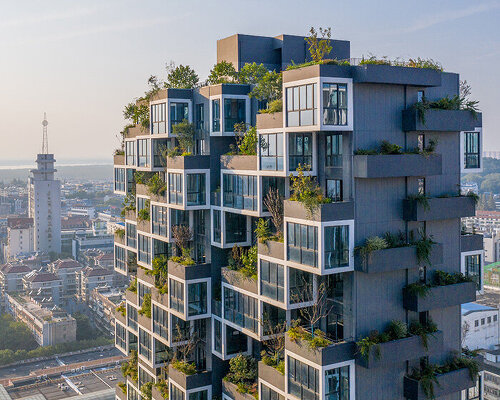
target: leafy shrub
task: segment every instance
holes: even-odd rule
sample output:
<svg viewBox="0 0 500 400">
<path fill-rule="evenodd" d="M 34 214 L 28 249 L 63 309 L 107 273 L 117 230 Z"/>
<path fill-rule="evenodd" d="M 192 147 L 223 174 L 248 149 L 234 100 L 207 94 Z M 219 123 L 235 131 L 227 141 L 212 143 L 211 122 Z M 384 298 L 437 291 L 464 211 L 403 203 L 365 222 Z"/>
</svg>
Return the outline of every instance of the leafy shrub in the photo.
<svg viewBox="0 0 500 400">
<path fill-rule="evenodd" d="M 146 293 L 145 295 L 144 293 L 143 301 L 141 309 L 138 310 L 139 314 L 143 315 L 149 318 L 151 318 L 151 293 Z"/>
<path fill-rule="evenodd" d="M 331 199 L 323 196 L 321 189 L 314 177 L 304 174 L 305 171 L 310 171 L 310 166 L 298 164 L 297 173 L 298 171 L 297 177 L 290 173 L 290 179 L 292 194 L 289 199 L 293 201 L 298 201 L 302 203 L 309 217 L 312 218 L 321 204 L 330 203 Z"/>
<path fill-rule="evenodd" d="M 119 228 L 115 230 L 115 235 L 118 236 L 118 237 L 123 239 L 125 234 L 125 229 Z"/>
<path fill-rule="evenodd" d="M 197 369 L 195 364 L 194 363 L 190 363 L 186 361 L 180 360 L 173 360 L 171 364 L 172 364 L 173 368 L 174 368 L 183 373 L 186 375 L 192 375 L 197 373 Z"/>
<path fill-rule="evenodd" d="M 386 240 L 378 236 L 372 236 L 367 238 L 364 245 L 356 247 L 356 251 L 362 256 L 365 261 L 371 253 L 371 252 L 388 248 L 388 244 Z"/>
<path fill-rule="evenodd" d="M 283 102 L 281 98 L 269 102 L 267 107 L 268 108 L 259 110 L 259 113 L 264 114 L 271 114 L 281 112 L 283 111 Z"/>
<path fill-rule="evenodd" d="M 160 178 L 159 174 L 155 174 L 147 181 L 148 191 L 149 193 L 153 195 L 164 195 L 166 191 L 167 187 L 166 183 Z"/>
</svg>

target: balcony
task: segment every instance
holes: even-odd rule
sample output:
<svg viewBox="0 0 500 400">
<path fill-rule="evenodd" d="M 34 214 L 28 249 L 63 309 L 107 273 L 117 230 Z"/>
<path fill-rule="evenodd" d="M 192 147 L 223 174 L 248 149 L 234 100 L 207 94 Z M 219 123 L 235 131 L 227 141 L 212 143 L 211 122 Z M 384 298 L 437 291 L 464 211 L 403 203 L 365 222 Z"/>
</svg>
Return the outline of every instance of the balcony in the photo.
<svg viewBox="0 0 500 400">
<path fill-rule="evenodd" d="M 319 366 L 324 366 L 354 359 L 355 357 L 356 346 L 354 342 L 347 342 L 333 343 L 326 347 L 314 349 L 311 349 L 308 344 L 302 341 L 292 341 L 286 333 L 285 338 L 285 349 L 290 352 L 306 359 L 314 363 Z"/>
<path fill-rule="evenodd" d="M 285 390 L 285 378 L 276 368 L 267 365 L 260 361 L 258 363 L 258 376 L 259 380 L 263 380 L 263 381 L 267 382 L 273 386 L 284 392 Z"/>
<path fill-rule="evenodd" d="M 355 270 L 367 273 L 381 273 L 406 269 L 415 269 L 420 266 L 417 257 L 416 246 L 409 246 L 405 247 L 399 247 L 373 251 L 365 257 L 358 254 L 355 255 Z M 432 265 L 439 265 L 443 263 L 443 248 L 441 244 L 433 244 L 429 258 Z"/>
<path fill-rule="evenodd" d="M 141 126 L 136 125 L 127 129 L 126 132 L 125 137 L 128 139 L 134 138 L 138 136 L 145 135 L 149 135 L 149 129 L 140 127 Z"/>
<path fill-rule="evenodd" d="M 285 248 L 284 243 L 272 240 L 268 240 L 264 243 L 258 243 L 258 254 L 282 260 L 286 259 L 285 258 Z"/>
<path fill-rule="evenodd" d="M 114 241 L 117 245 L 118 244 L 125 246 L 125 235 L 120 235 L 115 232 L 114 237 Z"/>
<path fill-rule="evenodd" d="M 223 380 L 222 383 L 222 390 L 224 394 L 233 400 L 256 400 L 256 398 L 251 395 L 252 394 L 246 393 L 240 393 L 238 390 L 237 385 L 234 384 L 230 382 Z"/>
<path fill-rule="evenodd" d="M 298 201 L 284 200 L 284 217 L 321 222 L 332 221 L 347 220 L 354 219 L 354 202 L 338 202 L 323 204 L 321 204 L 311 217 L 308 212 L 301 202 Z"/>
<path fill-rule="evenodd" d="M 463 252 L 478 251 L 483 250 L 483 235 L 481 234 L 462 234 L 460 240 L 460 248 L 461 252 Z"/>
<path fill-rule="evenodd" d="M 140 280 L 154 286 L 155 282 L 154 276 L 146 273 L 151 271 L 140 267 L 138 267 L 137 272 L 137 276 L 138 280 Z"/>
<path fill-rule="evenodd" d="M 115 309 L 114 313 L 115 319 L 121 323 L 123 324 L 121 325 L 127 326 L 127 320 L 126 316 L 122 315 L 123 314 Z"/>
<path fill-rule="evenodd" d="M 138 325 L 142 328 L 148 330 L 150 333 L 152 330 L 152 319 L 146 316 L 139 313 L 138 314 Z"/>
<path fill-rule="evenodd" d="M 452 132 L 469 131 L 482 126 L 482 114 L 478 113 L 476 119 L 470 111 L 464 110 L 448 110 L 430 109 L 425 112 L 425 123 L 423 123 L 417 110 L 413 108 L 402 111 L 402 119 L 403 131 L 436 132 Z"/>
<path fill-rule="evenodd" d="M 464 368 L 442 374 L 436 376 L 437 380 L 438 381 L 433 383 L 435 399 L 444 396 L 459 392 L 474 386 L 476 382 L 470 378 L 470 374 L 468 368 Z M 419 381 L 406 376 L 404 378 L 404 395 L 407 400 L 424 400 L 428 399 Z"/>
<path fill-rule="evenodd" d="M 114 165 L 117 166 L 124 166 L 125 164 L 125 156 L 124 154 L 120 154 L 118 155 L 114 155 Z"/>
<path fill-rule="evenodd" d="M 136 219 L 136 210 L 126 210 L 125 213 L 125 220 L 134 221 L 135 223 Z"/>
<path fill-rule="evenodd" d="M 187 156 L 167 157 L 167 169 L 178 169 L 182 170 L 197 169 L 210 169 L 210 156 L 206 155 L 190 155 L 192 156 Z"/>
<path fill-rule="evenodd" d="M 256 119 L 256 126 L 258 130 L 271 129 L 283 129 L 283 112 L 277 112 L 275 113 L 267 113 L 257 114 Z"/>
<path fill-rule="evenodd" d="M 440 353 L 443 349 L 443 334 L 440 330 L 436 332 L 428 335 L 428 345 L 426 349 L 420 336 L 411 336 L 406 338 L 378 344 L 373 346 L 367 359 L 357 353 L 357 363 L 366 368 L 377 368 L 399 363 L 409 360 L 414 360 L 426 356 L 431 356 Z M 374 347 L 378 345 L 379 353 L 377 354 Z"/>
<path fill-rule="evenodd" d="M 403 219 L 407 221 L 429 221 L 475 216 L 475 200 L 470 196 L 456 196 L 454 197 L 443 197 L 427 198 L 427 207 L 423 202 L 416 199 L 403 199 Z"/>
<path fill-rule="evenodd" d="M 470 302 L 474 302 L 476 299 L 476 284 L 473 282 L 463 282 L 454 284 L 442 286 L 429 287 L 425 296 L 419 295 L 410 291 L 406 288 L 403 289 L 403 305 L 405 309 L 416 312 L 422 312 L 430 310 L 455 306 Z"/>
<path fill-rule="evenodd" d="M 433 154 L 428 156 L 417 154 L 402 154 L 400 155 L 354 155 L 354 178 L 387 178 L 413 176 L 423 177 L 421 176 L 442 175 L 442 158 L 441 154 Z"/>
<path fill-rule="evenodd" d="M 441 86 L 441 72 L 435 69 L 423 68 L 416 68 L 371 64 L 367 64 L 353 67 L 353 81 L 356 83 L 367 83 L 390 84 L 404 85 L 426 87 Z"/>
<path fill-rule="evenodd" d="M 249 277 L 244 276 L 241 272 L 232 270 L 227 267 L 221 268 L 221 277 L 222 281 L 236 288 L 239 288 L 258 295 L 258 284 L 257 280 L 255 280 Z"/>
<path fill-rule="evenodd" d="M 123 392 L 123 391 L 117 384 L 115 387 L 115 391 L 116 397 L 120 400 L 127 400 L 127 394 Z"/>
<path fill-rule="evenodd" d="M 258 169 L 258 160 L 257 156 L 247 155 L 222 155 L 220 157 L 221 165 L 221 169 L 236 170 L 249 170 L 254 171 Z"/>
<path fill-rule="evenodd" d="M 186 266 L 176 262 L 169 260 L 168 263 L 168 274 L 176 277 L 181 279 L 185 281 L 196 279 L 209 278 L 211 277 L 211 264 L 208 263 L 204 264 L 199 264 L 190 266 Z"/>
<path fill-rule="evenodd" d="M 136 307 L 138 306 L 138 300 L 137 293 L 135 292 L 131 292 L 130 290 L 126 290 L 125 293 L 125 297 L 127 301 L 131 303 Z"/>
<path fill-rule="evenodd" d="M 148 186 L 145 184 L 141 184 L 137 183 L 136 186 L 136 194 L 139 195 L 145 196 L 149 196 L 150 194 L 148 190 Z"/>
<path fill-rule="evenodd" d="M 163 305 L 163 306 L 167 307 L 168 303 L 168 294 L 161 294 L 157 288 L 155 287 L 153 287 L 151 293 L 152 291 L 152 300 L 153 300 L 158 303 Z"/>
<path fill-rule="evenodd" d="M 150 222 L 149 220 L 138 220 L 137 223 L 137 231 L 143 233 L 151 233 L 151 229 Z"/>
<path fill-rule="evenodd" d="M 164 398 L 161 393 L 154 384 L 152 387 L 152 399 L 155 400 L 164 400 Z M 122 400 L 121 398 L 120 400 Z"/>
<path fill-rule="evenodd" d="M 212 375 L 211 371 L 202 372 L 191 375 L 187 375 L 181 372 L 176 369 L 170 364 L 168 368 L 168 375 L 170 379 L 180 386 L 185 390 L 189 390 L 211 385 L 212 383 Z"/>
</svg>

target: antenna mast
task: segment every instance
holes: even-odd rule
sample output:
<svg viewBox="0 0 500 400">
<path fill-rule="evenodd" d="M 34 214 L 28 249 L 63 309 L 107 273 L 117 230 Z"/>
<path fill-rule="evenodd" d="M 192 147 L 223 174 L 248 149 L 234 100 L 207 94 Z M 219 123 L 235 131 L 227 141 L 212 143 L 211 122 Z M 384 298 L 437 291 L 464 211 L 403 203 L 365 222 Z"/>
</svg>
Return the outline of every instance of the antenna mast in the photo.
<svg viewBox="0 0 500 400">
<path fill-rule="evenodd" d="M 42 151 L 42 154 L 48 154 L 48 136 L 47 129 L 48 123 L 46 115 L 46 113 L 44 113 L 44 120 L 42 121 L 43 131 Z"/>
</svg>

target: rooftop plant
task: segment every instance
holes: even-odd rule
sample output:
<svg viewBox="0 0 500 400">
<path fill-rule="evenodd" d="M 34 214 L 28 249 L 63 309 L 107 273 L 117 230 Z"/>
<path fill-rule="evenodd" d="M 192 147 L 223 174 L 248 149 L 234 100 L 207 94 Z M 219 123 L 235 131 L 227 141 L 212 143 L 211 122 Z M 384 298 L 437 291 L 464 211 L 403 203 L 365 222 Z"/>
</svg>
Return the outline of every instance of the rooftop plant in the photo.
<svg viewBox="0 0 500 400">
<path fill-rule="evenodd" d="M 123 201 L 123 207 L 121 212 L 121 216 L 124 217 L 127 211 L 135 211 L 136 209 L 135 195 L 132 193 L 128 193 L 125 197 Z"/>
<path fill-rule="evenodd" d="M 186 375 L 193 375 L 197 373 L 197 369 L 195 363 L 189 362 L 182 360 L 173 360 L 171 364 L 173 368 L 185 374 Z"/>
<path fill-rule="evenodd" d="M 266 109 L 261 109 L 260 108 L 259 113 L 264 114 L 264 113 L 269 114 L 271 114 L 284 111 L 283 110 L 283 103 L 282 99 L 277 99 L 270 102 L 269 102 Z"/>
<path fill-rule="evenodd" d="M 430 289 L 434 287 L 451 285 L 461 283 L 468 282 L 472 282 L 471 278 L 466 276 L 461 273 L 450 273 L 439 270 L 435 270 L 432 279 L 430 283 L 420 282 L 409 284 L 405 288 L 410 294 L 415 295 L 419 297 L 426 297 Z"/>
<path fill-rule="evenodd" d="M 234 130 L 236 138 L 236 145 L 230 145 L 231 150 L 229 154 L 235 155 L 239 154 L 244 155 L 257 155 L 257 146 L 258 140 L 257 131 L 255 127 L 251 126 L 247 127 L 246 123 L 236 123 L 234 126 Z"/>
<path fill-rule="evenodd" d="M 175 241 L 177 254 L 176 256 L 171 257 L 171 260 L 186 266 L 192 265 L 196 264 L 190 255 L 191 251 L 189 247 L 189 242 L 193 239 L 193 234 L 189 226 L 181 225 L 176 225 L 172 227 L 172 235 Z"/>
<path fill-rule="evenodd" d="M 274 226 L 276 232 L 275 236 L 279 241 L 283 241 L 283 220 L 284 216 L 283 197 L 280 192 L 277 188 L 270 188 L 267 193 L 263 201 L 265 206 L 271 215 L 271 220 Z"/>
<path fill-rule="evenodd" d="M 125 234 L 125 229 L 121 228 L 117 228 L 119 229 L 116 229 L 114 233 L 116 233 L 114 234 L 120 238 L 123 238 Z"/>
<path fill-rule="evenodd" d="M 166 66 L 167 72 L 167 79 L 165 83 L 164 82 L 164 87 L 168 88 L 185 89 L 189 89 L 193 88 L 197 86 L 199 82 L 199 78 L 195 71 L 191 67 L 187 65 L 185 66 L 181 64 L 179 66 L 175 66 L 175 63 L 171 62 Z"/>
<path fill-rule="evenodd" d="M 123 301 L 117 308 L 116 306 L 116 311 L 119 312 L 124 318 L 126 315 L 126 311 L 125 304 Z"/>
<path fill-rule="evenodd" d="M 296 322 L 294 322 L 287 332 L 287 333 L 291 341 L 297 342 L 302 341 L 306 343 L 310 349 L 314 350 L 326 347 L 330 345 L 331 343 L 326 337 L 325 333 L 318 329 L 314 329 L 314 335 Z"/>
<path fill-rule="evenodd" d="M 121 367 L 121 371 L 124 377 L 125 376 L 129 376 L 133 381 L 137 382 L 138 378 L 138 362 L 137 351 L 133 350 L 130 353 L 130 355 L 129 360 L 122 363 Z"/>
<path fill-rule="evenodd" d="M 148 400 L 151 400 L 152 398 L 152 390 L 153 382 L 145 382 L 141 387 L 141 398 Z"/>
<path fill-rule="evenodd" d="M 152 195 L 160 195 L 160 196 L 164 195 L 167 189 L 167 184 L 160 178 L 159 174 L 154 174 L 147 182 L 148 192 Z"/>
<path fill-rule="evenodd" d="M 138 211 L 138 220 L 143 221 L 149 221 L 150 219 L 150 199 L 146 200 L 144 204 L 144 208 Z"/>
<path fill-rule="evenodd" d="M 253 246 L 248 249 L 246 249 L 237 245 L 234 245 L 230 254 L 228 258 L 228 268 L 242 273 L 246 277 L 251 278 L 255 280 L 257 279 L 257 246 Z"/>
<path fill-rule="evenodd" d="M 133 280 L 132 279 L 128 288 L 129 291 L 133 293 L 137 293 L 137 278 L 136 276 Z"/>
<path fill-rule="evenodd" d="M 214 66 L 210 72 L 207 82 L 211 85 L 219 84 L 224 83 L 235 83 L 237 80 L 237 73 L 232 63 L 223 60 L 214 65 Z"/>
<path fill-rule="evenodd" d="M 155 386 L 158 390 L 164 399 L 168 399 L 169 395 L 169 391 L 168 380 L 162 379 L 158 379 L 155 385 Z"/>
<path fill-rule="evenodd" d="M 386 56 L 378 57 L 371 55 L 365 58 L 364 55 L 358 65 L 366 65 L 370 64 L 379 65 L 385 65 L 405 67 L 414 68 L 425 68 L 434 69 L 439 71 L 443 71 L 442 65 L 438 62 L 431 59 L 424 59 L 419 57 L 406 60 L 401 59 L 391 60 Z"/>
<path fill-rule="evenodd" d="M 330 203 L 331 199 L 323 196 L 321 189 L 315 178 L 310 175 L 305 175 L 305 171 L 310 171 L 310 166 L 300 164 L 297 168 L 297 177 L 290 173 L 290 177 L 292 193 L 289 200 L 301 202 L 305 208 L 309 217 L 312 218 L 321 204 Z"/>
<path fill-rule="evenodd" d="M 236 385 L 238 393 L 248 393 L 257 398 L 258 394 L 256 381 L 257 377 L 257 363 L 255 359 L 249 356 L 245 356 L 240 354 L 229 361 L 229 372 L 223 379 Z"/>
<path fill-rule="evenodd" d="M 151 293 L 145 293 L 143 297 L 142 307 L 138 310 L 139 314 L 146 316 L 147 318 L 151 318 Z"/>
<path fill-rule="evenodd" d="M 381 142 L 379 147 L 375 148 L 367 149 L 358 149 L 354 151 L 354 155 L 392 155 L 415 154 L 429 155 L 434 153 L 437 143 L 437 139 L 431 139 L 428 144 L 425 148 L 421 150 L 417 148 L 414 148 L 404 151 L 401 146 L 391 143 L 385 140 Z"/>
</svg>

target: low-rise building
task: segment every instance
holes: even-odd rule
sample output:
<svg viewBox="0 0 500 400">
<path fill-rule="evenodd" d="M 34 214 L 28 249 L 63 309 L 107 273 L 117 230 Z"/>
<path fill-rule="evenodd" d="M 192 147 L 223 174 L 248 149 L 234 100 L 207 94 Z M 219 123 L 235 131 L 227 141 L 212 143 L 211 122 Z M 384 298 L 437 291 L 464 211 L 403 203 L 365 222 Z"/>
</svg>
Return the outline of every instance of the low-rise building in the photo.
<svg viewBox="0 0 500 400">
<path fill-rule="evenodd" d="M 23 288 L 25 293 L 35 301 L 48 306 L 52 304 L 58 306 L 61 300 L 63 287 L 62 281 L 56 274 L 49 272 L 32 271 L 23 277 Z"/>
<path fill-rule="evenodd" d="M 94 235 L 76 236 L 72 241 L 72 254 L 73 258 L 80 261 L 81 253 L 86 250 L 93 249 L 112 251 L 113 249 L 114 239 L 113 235 L 105 234 L 107 235 L 92 236 Z"/>
<path fill-rule="evenodd" d="M 115 333 L 115 310 L 124 299 L 124 291 L 103 286 L 105 287 L 98 287 L 91 291 L 89 304 L 90 308 L 94 311 L 93 316 L 94 322 L 97 328 L 112 335 Z"/>
<path fill-rule="evenodd" d="M 474 216 L 464 218 L 465 225 L 468 230 L 472 230 L 474 229 L 483 232 L 491 233 L 495 233 L 500 230 L 500 211 L 487 211 L 477 210 Z"/>
<path fill-rule="evenodd" d="M 95 265 L 98 267 L 105 269 L 113 270 L 114 268 L 114 255 L 112 252 L 108 252 L 99 255 L 95 257 Z"/>
<path fill-rule="evenodd" d="M 462 315 L 462 345 L 472 350 L 485 349 L 493 350 L 499 343 L 499 309 L 476 303 L 466 303 L 461 305 Z"/>
<path fill-rule="evenodd" d="M 483 237 L 485 260 L 485 262 L 490 263 L 495 263 L 500 261 L 500 234 L 496 233 L 492 233 L 488 234 L 485 234 Z"/>
<path fill-rule="evenodd" d="M 498 400 L 500 397 L 500 349 L 494 349 L 496 350 L 487 351 L 484 355 L 483 365 L 484 369 L 483 374 L 483 400 Z"/>
<path fill-rule="evenodd" d="M 7 245 L 5 248 L 4 258 L 6 261 L 10 261 L 20 254 L 28 254 L 34 251 L 34 235 L 33 218 L 24 217 L 7 218 Z"/>
<path fill-rule="evenodd" d="M 90 295 L 93 290 L 99 287 L 106 287 L 111 288 L 115 286 L 114 279 L 115 272 L 101 268 L 94 268 L 86 267 L 82 269 L 78 275 L 79 279 L 79 299 L 83 302 L 90 302 Z"/>
<path fill-rule="evenodd" d="M 26 324 L 33 334 L 40 346 L 49 346 L 68 342 L 76 341 L 76 320 L 60 309 L 56 307 L 50 309 L 42 306 L 28 297 L 14 296 L 7 294 L 6 297 L 7 309 L 16 319 Z"/>
<path fill-rule="evenodd" d="M 21 292 L 23 289 L 23 277 L 28 274 L 31 270 L 28 266 L 20 264 L 14 264 L 8 263 L 0 267 L 0 291 L 12 293 L 13 292 Z"/>
<path fill-rule="evenodd" d="M 61 279 L 62 283 L 62 290 L 61 303 L 65 303 L 71 298 L 77 295 L 79 288 L 77 280 L 77 275 L 83 267 L 80 263 L 74 260 L 70 259 L 66 259 L 62 260 L 58 260 L 50 264 L 49 265 L 49 271 L 56 275 Z"/>
</svg>

